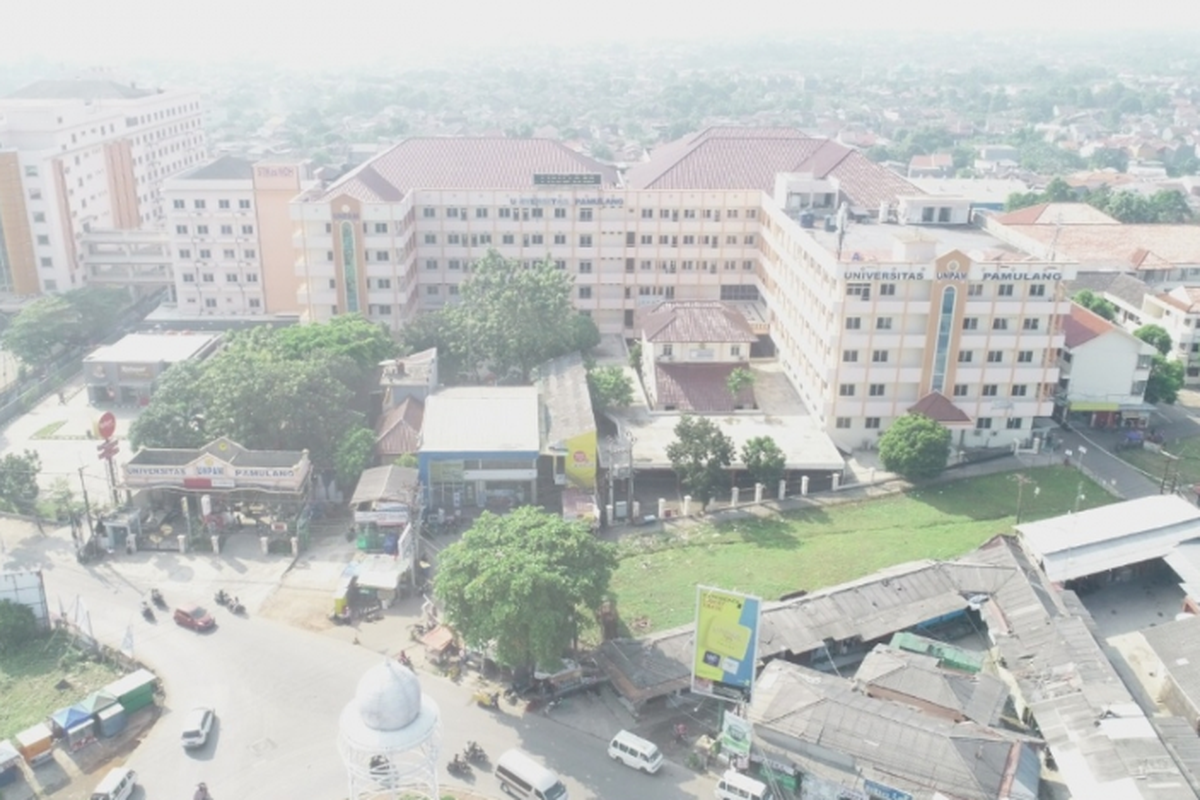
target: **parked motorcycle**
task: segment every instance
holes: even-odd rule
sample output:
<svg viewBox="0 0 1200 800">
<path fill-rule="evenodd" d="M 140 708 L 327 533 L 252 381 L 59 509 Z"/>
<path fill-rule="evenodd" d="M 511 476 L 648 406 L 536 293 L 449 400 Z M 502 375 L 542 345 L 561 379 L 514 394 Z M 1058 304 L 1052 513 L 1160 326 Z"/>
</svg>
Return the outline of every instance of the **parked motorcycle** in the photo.
<svg viewBox="0 0 1200 800">
<path fill-rule="evenodd" d="M 212 798 L 205 783 L 199 783 L 194 794 L 194 800 L 212 800 Z"/>
<path fill-rule="evenodd" d="M 150 596 L 152 601 L 155 606 L 162 610 L 166 610 L 167 604 L 161 592 L 155 588 L 150 589 Z"/>
<path fill-rule="evenodd" d="M 145 620 L 151 622 L 155 621 L 155 614 L 149 605 L 143 601 L 141 605 L 141 613 Z"/>
<path fill-rule="evenodd" d="M 480 689 L 473 694 L 473 700 L 479 707 L 494 710 L 500 710 L 500 705 L 499 701 L 500 691 L 489 693 Z"/>
<path fill-rule="evenodd" d="M 454 758 L 448 763 L 447 768 L 448 772 L 453 775 L 463 777 L 467 776 L 471 774 L 471 767 L 468 761 L 462 758 L 460 754 L 455 754 Z"/>
<path fill-rule="evenodd" d="M 467 762 L 478 766 L 482 766 L 488 764 L 488 756 L 482 747 L 476 741 L 469 741 L 464 749 L 463 755 Z"/>
</svg>

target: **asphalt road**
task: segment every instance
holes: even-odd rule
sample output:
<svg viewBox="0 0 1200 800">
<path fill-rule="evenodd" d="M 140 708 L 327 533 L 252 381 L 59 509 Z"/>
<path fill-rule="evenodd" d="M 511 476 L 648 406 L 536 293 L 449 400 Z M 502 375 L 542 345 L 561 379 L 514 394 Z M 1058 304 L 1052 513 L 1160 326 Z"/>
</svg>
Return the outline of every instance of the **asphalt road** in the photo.
<svg viewBox="0 0 1200 800">
<path fill-rule="evenodd" d="M 203 779 L 216 800 L 288 798 L 335 800 L 347 797 L 347 783 L 336 751 L 337 721 L 342 708 L 351 700 L 359 677 L 384 656 L 333 638 L 253 617 L 237 618 L 216 607 L 217 630 L 200 634 L 175 626 L 168 614 L 159 613 L 157 624 L 143 621 L 136 609 L 149 587 L 130 577 L 136 572 L 119 560 L 82 567 L 49 537 L 43 549 L 50 562 L 44 572 L 52 607 L 59 598 L 82 598 L 89 611 L 94 635 L 115 647 L 132 624 L 136 657 L 162 677 L 167 695 L 165 712 L 126 762 L 138 772 L 145 798 L 184 798 Z M 441 779 L 448 785 L 462 785 L 446 776 L 444 763 L 470 739 L 477 740 L 493 760 L 510 747 L 521 747 L 561 774 L 572 799 L 653 797 L 668 800 L 710 796 L 713 781 L 671 762 L 657 776 L 646 776 L 609 761 L 604 741 L 542 715 L 523 716 L 506 703 L 500 714 L 478 708 L 470 702 L 471 688 L 422 672 L 422 688 L 439 703 L 442 719 Z M 195 705 L 214 706 L 219 718 L 208 745 L 188 753 L 178 744 L 183 713 Z M 170 603 L 198 602 L 213 610 L 211 587 L 201 580 L 163 585 Z M 466 784 L 486 795 L 505 798 L 493 776 L 478 770 Z M 86 797 L 87 786 L 72 786 L 64 795 Z"/>
</svg>

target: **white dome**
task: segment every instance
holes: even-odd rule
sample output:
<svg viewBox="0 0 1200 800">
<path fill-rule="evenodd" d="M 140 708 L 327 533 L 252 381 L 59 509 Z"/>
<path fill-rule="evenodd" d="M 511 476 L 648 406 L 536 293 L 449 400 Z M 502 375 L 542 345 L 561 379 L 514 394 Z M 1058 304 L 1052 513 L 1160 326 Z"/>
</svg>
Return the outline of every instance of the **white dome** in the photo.
<svg viewBox="0 0 1200 800">
<path fill-rule="evenodd" d="M 418 679 L 412 671 L 389 659 L 365 672 L 358 685 L 354 703 L 362 722 L 366 727 L 376 731 L 398 731 L 410 725 L 420 715 L 422 707 L 421 691 Z"/>
</svg>

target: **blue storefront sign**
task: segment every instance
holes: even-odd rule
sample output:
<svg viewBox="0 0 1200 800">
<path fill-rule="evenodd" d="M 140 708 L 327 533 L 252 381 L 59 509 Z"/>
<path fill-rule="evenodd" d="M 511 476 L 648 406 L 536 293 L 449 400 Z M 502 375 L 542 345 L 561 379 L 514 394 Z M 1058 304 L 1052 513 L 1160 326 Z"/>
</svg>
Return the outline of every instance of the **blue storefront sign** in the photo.
<svg viewBox="0 0 1200 800">
<path fill-rule="evenodd" d="M 906 792 L 886 786 L 870 780 L 864 780 L 864 789 L 869 797 L 879 800 L 913 800 L 912 795 Z"/>
</svg>

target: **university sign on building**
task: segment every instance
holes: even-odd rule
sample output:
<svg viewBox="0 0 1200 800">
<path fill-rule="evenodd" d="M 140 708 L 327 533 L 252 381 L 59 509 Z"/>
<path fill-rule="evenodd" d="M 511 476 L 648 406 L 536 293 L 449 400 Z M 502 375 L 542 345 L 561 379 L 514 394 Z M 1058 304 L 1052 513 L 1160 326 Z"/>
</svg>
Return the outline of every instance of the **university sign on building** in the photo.
<svg viewBox="0 0 1200 800">
<path fill-rule="evenodd" d="M 264 489 L 287 493 L 302 493 L 310 474 L 311 466 L 307 451 L 251 451 L 225 439 L 220 439 L 198 450 L 141 449 L 129 462 L 122 466 L 122 487 L 128 489 L 154 488 L 203 489 Z"/>
</svg>

